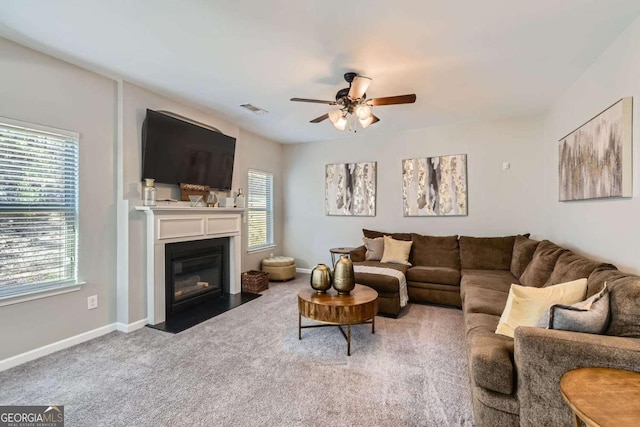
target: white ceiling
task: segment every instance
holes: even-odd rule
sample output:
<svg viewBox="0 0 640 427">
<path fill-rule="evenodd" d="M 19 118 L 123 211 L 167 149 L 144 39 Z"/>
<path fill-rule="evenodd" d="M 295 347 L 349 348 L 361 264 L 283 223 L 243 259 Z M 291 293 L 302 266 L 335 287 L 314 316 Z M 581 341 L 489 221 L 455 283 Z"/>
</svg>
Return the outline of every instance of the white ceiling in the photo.
<svg viewBox="0 0 640 427">
<path fill-rule="evenodd" d="M 337 90 L 346 87 L 342 74 L 352 70 L 374 79 L 366 95 L 373 97 L 417 93 L 417 103 L 409 105 L 376 107 L 375 113 L 382 121 L 361 132 L 374 133 L 540 113 L 550 105 L 597 57 L 640 12 L 639 0 L 547 0 L 525 1 L 503 0 L 409 0 L 403 1 L 265 0 L 3 0 L 0 4 L 0 35 L 77 64 L 111 73 L 160 92 L 212 108 L 249 131 L 283 142 L 305 142 L 350 136 L 334 129 L 328 120 L 316 125 L 308 121 L 329 111 L 328 105 L 292 103 L 291 96 L 332 100 Z M 250 102 L 271 112 L 266 115 L 255 115 L 238 106 Z"/>
</svg>

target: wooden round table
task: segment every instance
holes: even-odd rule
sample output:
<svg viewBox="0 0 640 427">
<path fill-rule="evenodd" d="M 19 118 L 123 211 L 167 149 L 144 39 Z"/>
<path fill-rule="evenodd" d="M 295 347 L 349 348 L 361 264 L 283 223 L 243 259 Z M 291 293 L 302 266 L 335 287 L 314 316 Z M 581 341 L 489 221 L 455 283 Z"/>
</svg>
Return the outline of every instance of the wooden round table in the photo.
<svg viewBox="0 0 640 427">
<path fill-rule="evenodd" d="M 618 427 L 633 426 L 640 426 L 640 373 L 612 368 L 603 368 L 589 367 L 572 370 L 565 373 L 560 380 L 560 387 L 563 398 L 574 413 L 574 425 L 579 427 L 581 418 L 587 426 L 614 426 Z"/>
<path fill-rule="evenodd" d="M 299 291 L 298 296 L 299 324 L 299 339 L 301 339 L 301 330 L 307 328 L 337 326 L 347 341 L 347 355 L 350 356 L 351 334 L 351 325 L 372 324 L 372 334 L 375 333 L 375 317 L 378 310 L 377 301 L 378 293 L 367 286 L 356 284 L 350 295 L 339 295 L 333 290 L 320 294 L 310 288 Z M 313 325 L 302 325 L 302 316 L 320 323 Z M 343 331 L 342 326 L 347 326 L 347 332 Z"/>
</svg>

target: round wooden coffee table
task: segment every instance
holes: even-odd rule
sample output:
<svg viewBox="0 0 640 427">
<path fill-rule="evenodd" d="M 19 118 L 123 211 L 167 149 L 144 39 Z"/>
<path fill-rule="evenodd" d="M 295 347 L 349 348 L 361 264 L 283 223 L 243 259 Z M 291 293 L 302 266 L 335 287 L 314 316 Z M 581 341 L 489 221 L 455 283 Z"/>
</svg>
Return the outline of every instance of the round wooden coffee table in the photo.
<svg viewBox="0 0 640 427">
<path fill-rule="evenodd" d="M 613 426 L 620 427 L 640 425 L 640 373 L 631 371 L 609 368 L 588 367 L 568 371 L 561 377 L 560 384 L 561 393 L 564 399 L 574 413 L 574 425 L 579 427 L 581 418 L 588 427 L 605 426 Z"/>
<path fill-rule="evenodd" d="M 372 334 L 375 333 L 375 317 L 378 310 L 377 301 L 378 293 L 367 286 L 356 284 L 350 295 L 338 295 L 333 289 L 321 295 L 312 289 L 305 289 L 298 292 L 299 326 L 299 339 L 301 339 L 301 330 L 307 328 L 337 326 L 347 342 L 347 355 L 350 356 L 351 334 L 351 325 L 372 324 Z M 302 325 L 302 316 L 323 324 L 307 325 Z M 347 333 L 343 330 L 342 326 L 347 326 Z"/>
</svg>

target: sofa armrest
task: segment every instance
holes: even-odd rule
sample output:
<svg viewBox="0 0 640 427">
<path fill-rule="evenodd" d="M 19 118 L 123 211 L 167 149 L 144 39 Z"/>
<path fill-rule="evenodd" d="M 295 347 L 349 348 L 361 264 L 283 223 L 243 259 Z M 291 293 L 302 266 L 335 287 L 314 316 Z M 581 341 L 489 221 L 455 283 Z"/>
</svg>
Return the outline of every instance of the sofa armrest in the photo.
<svg viewBox="0 0 640 427">
<path fill-rule="evenodd" d="M 354 262 L 360 262 L 365 261 L 366 257 L 366 246 L 362 245 L 350 251 L 350 259 Z"/>
<path fill-rule="evenodd" d="M 571 412 L 560 394 L 560 378 L 567 371 L 582 367 L 609 367 L 636 371 L 640 371 L 640 339 L 580 333 L 529 327 L 518 327 L 515 332 L 514 356 L 517 373 L 517 391 L 520 404 L 520 426 L 546 426 L 571 425 L 572 421 Z"/>
</svg>

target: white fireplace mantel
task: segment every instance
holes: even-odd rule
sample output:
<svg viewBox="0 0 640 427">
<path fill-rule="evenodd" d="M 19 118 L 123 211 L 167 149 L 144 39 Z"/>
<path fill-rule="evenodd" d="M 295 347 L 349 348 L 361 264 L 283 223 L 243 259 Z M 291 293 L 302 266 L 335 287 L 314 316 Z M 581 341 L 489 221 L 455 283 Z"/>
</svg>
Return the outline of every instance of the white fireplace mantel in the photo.
<svg viewBox="0 0 640 427">
<path fill-rule="evenodd" d="M 236 294 L 241 292 L 241 222 L 244 209 L 238 208 L 215 208 L 180 206 L 137 207 L 134 209 L 146 213 L 146 234 L 145 238 L 146 256 L 147 320 L 148 324 L 154 325 L 165 322 L 165 245 L 169 243 L 225 237 L 229 237 L 230 261 L 229 270 L 229 293 Z"/>
</svg>

